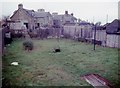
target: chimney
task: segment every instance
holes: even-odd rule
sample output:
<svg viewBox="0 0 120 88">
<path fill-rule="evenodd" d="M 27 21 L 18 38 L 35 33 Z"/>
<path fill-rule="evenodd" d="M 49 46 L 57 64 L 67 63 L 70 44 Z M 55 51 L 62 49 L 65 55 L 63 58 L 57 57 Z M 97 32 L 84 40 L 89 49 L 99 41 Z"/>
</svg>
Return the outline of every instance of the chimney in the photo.
<svg viewBox="0 0 120 88">
<path fill-rule="evenodd" d="M 73 16 L 73 13 L 71 13 L 71 16 Z"/>
<path fill-rule="evenodd" d="M 18 9 L 23 9 L 23 4 L 18 4 Z"/>
<path fill-rule="evenodd" d="M 38 9 L 38 12 L 45 12 L 45 10 L 43 9 Z"/>
<path fill-rule="evenodd" d="M 68 11 L 65 11 L 65 14 L 68 15 Z"/>
<path fill-rule="evenodd" d="M 59 13 L 56 12 L 52 13 L 52 15 L 59 15 L 57 14 Z"/>
</svg>

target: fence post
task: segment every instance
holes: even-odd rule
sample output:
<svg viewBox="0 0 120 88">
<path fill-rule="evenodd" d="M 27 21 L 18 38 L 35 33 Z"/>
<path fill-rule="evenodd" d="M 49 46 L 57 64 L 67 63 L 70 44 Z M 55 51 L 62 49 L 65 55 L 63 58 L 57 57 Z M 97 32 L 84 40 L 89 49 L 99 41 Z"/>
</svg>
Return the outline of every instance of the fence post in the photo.
<svg viewBox="0 0 120 88">
<path fill-rule="evenodd" d="M 81 30 L 81 39 L 83 36 L 82 27 Z"/>
<path fill-rule="evenodd" d="M 2 29 L 0 29 L 0 57 L 2 57 Z"/>
<path fill-rule="evenodd" d="M 94 49 L 95 51 L 96 39 L 96 26 L 95 24 L 94 35 Z"/>
</svg>

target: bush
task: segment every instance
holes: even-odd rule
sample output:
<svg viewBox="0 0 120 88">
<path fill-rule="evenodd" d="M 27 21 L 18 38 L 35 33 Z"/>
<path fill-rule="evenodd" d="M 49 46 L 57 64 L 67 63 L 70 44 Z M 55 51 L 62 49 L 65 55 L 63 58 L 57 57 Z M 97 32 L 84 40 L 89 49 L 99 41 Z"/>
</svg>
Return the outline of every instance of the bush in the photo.
<svg viewBox="0 0 120 88">
<path fill-rule="evenodd" d="M 23 46 L 25 50 L 33 50 L 33 42 L 31 41 L 25 41 L 24 43 L 23 41 Z"/>
<path fill-rule="evenodd" d="M 83 38 L 78 38 L 78 41 L 83 42 L 87 42 L 87 39 Z"/>
</svg>

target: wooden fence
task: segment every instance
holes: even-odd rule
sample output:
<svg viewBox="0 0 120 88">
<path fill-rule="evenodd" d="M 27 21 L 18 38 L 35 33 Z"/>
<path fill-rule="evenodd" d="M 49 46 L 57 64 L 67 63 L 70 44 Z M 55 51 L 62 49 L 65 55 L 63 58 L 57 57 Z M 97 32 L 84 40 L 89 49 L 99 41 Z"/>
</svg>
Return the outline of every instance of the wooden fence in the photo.
<svg viewBox="0 0 120 88">
<path fill-rule="evenodd" d="M 94 38 L 94 32 L 95 32 L 92 28 L 91 26 L 81 27 L 83 26 L 65 26 L 62 28 L 63 27 L 59 28 L 54 28 L 52 27 L 47 29 L 47 36 L 42 36 L 46 38 L 50 37 L 48 38 L 61 37 L 73 39 L 77 39 L 78 40 L 82 38 L 82 41 L 93 43 L 94 41 L 93 42 Z M 111 47 L 120 48 L 118 40 L 119 40 L 120 35 L 113 35 L 113 34 L 111 35 L 106 33 L 106 30 L 96 30 L 96 40 L 95 40 L 98 44 L 99 45 Z M 45 35 L 46 35 L 46 31 L 45 31 L 46 29 L 44 31 L 45 33 L 41 33 Z"/>
<path fill-rule="evenodd" d="M 64 28 L 64 33 L 62 34 L 67 34 L 74 38 L 82 37 L 83 38 L 91 38 L 92 36 L 92 27 L 89 27 L 89 31 L 86 26 L 86 28 L 84 28 L 80 27 L 82 26 L 66 26 L 62 27 Z"/>
<path fill-rule="evenodd" d="M 107 34 L 107 40 L 106 38 L 107 42 L 106 40 L 106 46 L 116 48 L 114 47 L 120 48 L 120 35 L 111 34 Z"/>
<path fill-rule="evenodd" d="M 94 38 L 94 31 L 95 33 L 94 29 L 93 31 L 91 27 L 87 28 L 88 27 L 84 28 L 80 27 L 82 26 L 64 26 L 64 33 L 63 34 L 73 38 L 82 38 L 90 40 L 92 42 L 91 40 L 95 39 Z M 96 30 L 96 37 L 96 41 L 100 41 L 102 43 L 99 45 L 105 46 L 117 48 L 120 48 L 119 42 L 120 36 L 120 35 L 116 35 L 112 34 L 111 35 L 106 33 L 106 30 Z"/>
<path fill-rule="evenodd" d="M 2 55 L 2 28 L 0 28 L 0 58 Z"/>
<path fill-rule="evenodd" d="M 4 31 L 1 27 L 0 29 L 0 56 L 1 58 L 3 54 L 4 42 L 4 38 L 3 40 L 4 37 L 4 33 L 3 35 Z"/>
</svg>

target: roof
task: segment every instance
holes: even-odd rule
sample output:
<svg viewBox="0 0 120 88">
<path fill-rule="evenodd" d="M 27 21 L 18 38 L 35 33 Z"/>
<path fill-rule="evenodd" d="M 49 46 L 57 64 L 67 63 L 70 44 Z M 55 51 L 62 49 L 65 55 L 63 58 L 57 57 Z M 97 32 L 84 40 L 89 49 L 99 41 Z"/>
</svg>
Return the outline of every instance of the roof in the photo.
<svg viewBox="0 0 120 88">
<path fill-rule="evenodd" d="M 110 23 L 106 26 L 106 32 L 109 34 L 120 34 L 120 25 L 119 27 L 120 23 L 120 20 L 116 19 Z"/>
<path fill-rule="evenodd" d="M 73 19 L 73 20 L 77 20 L 77 18 L 69 14 L 65 15 L 67 14 L 62 15 L 65 17 L 69 17 Z"/>
<path fill-rule="evenodd" d="M 80 25 L 93 25 L 91 23 L 84 21 L 79 22 L 81 23 L 77 23 Z"/>
<path fill-rule="evenodd" d="M 73 16 L 69 14 L 67 16 L 64 14 L 60 14 L 62 15 L 53 15 L 53 19 L 57 20 L 61 20 L 65 17 L 67 17 L 68 19 L 71 18 L 69 19 L 73 18 L 71 19 L 76 20 L 78 19 Z"/>
<path fill-rule="evenodd" d="M 23 10 L 27 12 L 30 17 L 36 17 L 34 18 L 41 17 L 45 17 L 51 15 L 49 12 L 37 12 L 33 10 L 23 9 Z M 11 18 L 16 14 L 18 10 L 16 10 L 12 16 L 9 18 Z"/>
<path fill-rule="evenodd" d="M 33 17 L 33 14 L 34 10 L 22 9 L 27 12 L 29 16 Z M 16 14 L 19 9 L 17 10 L 15 10 L 13 14 L 10 18 L 10 19 Z"/>
<path fill-rule="evenodd" d="M 64 25 L 71 26 L 76 25 L 76 23 L 64 23 Z"/>
<path fill-rule="evenodd" d="M 79 23 L 79 25 L 90 25 L 90 23 Z"/>
<path fill-rule="evenodd" d="M 35 15 L 32 13 L 36 12 L 34 10 L 22 9 L 24 10 L 31 16 L 33 17 Z"/>
<path fill-rule="evenodd" d="M 62 20 L 63 16 L 64 15 L 53 15 L 53 20 Z"/>
<path fill-rule="evenodd" d="M 39 18 L 48 16 L 52 15 L 48 12 L 35 12 L 34 15 L 35 18 L 38 18 L 41 17 Z"/>
</svg>

